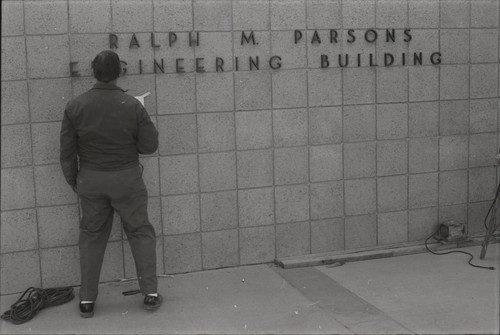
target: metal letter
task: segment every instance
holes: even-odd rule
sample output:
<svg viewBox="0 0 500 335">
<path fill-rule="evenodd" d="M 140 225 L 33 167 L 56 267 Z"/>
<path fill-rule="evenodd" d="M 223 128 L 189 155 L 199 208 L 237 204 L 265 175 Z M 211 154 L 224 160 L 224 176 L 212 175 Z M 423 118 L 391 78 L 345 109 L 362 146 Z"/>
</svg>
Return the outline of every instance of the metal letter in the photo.
<svg viewBox="0 0 500 335">
<path fill-rule="evenodd" d="M 74 69 L 74 66 L 78 64 L 80 62 L 70 62 L 70 76 L 73 77 L 78 77 L 80 76 L 79 71 Z"/>
<path fill-rule="evenodd" d="M 154 48 L 158 47 L 159 49 L 160 45 L 155 44 L 155 37 L 154 32 L 151 32 L 151 46 Z"/>
<path fill-rule="evenodd" d="M 348 31 L 348 35 L 352 38 L 350 39 L 348 39 L 347 42 L 349 43 L 353 43 L 356 39 L 354 35 L 354 31 L 353 29 L 349 29 Z"/>
<path fill-rule="evenodd" d="M 338 33 L 335 29 L 331 29 L 330 32 L 330 43 L 334 43 L 332 42 L 338 43 L 337 39 L 338 35 Z"/>
<path fill-rule="evenodd" d="M 415 51 L 414 56 L 414 65 L 417 65 L 417 63 L 420 65 L 422 65 L 422 52 L 416 53 Z"/>
<path fill-rule="evenodd" d="M 277 56 L 272 56 L 269 61 L 269 64 L 272 69 L 277 69 L 281 68 L 281 57 Z M 274 60 L 276 59 L 279 61 L 276 64 L 276 66 L 273 66 L 273 60 Z"/>
<path fill-rule="evenodd" d="M 198 45 L 199 47 L 199 32 L 196 32 L 196 37 L 195 41 L 192 37 L 192 32 L 190 32 L 189 35 L 189 46 L 192 46 L 195 42 L 197 47 Z"/>
<path fill-rule="evenodd" d="M 223 68 L 224 60 L 222 58 L 218 57 L 216 57 L 216 72 L 224 72 Z"/>
<path fill-rule="evenodd" d="M 176 58 L 176 72 L 179 73 L 183 73 L 185 72 L 184 68 L 181 63 L 182 62 L 184 61 L 184 58 Z"/>
<path fill-rule="evenodd" d="M 384 53 L 384 64 L 385 66 L 389 66 L 393 64 L 394 62 L 394 56 L 390 53 Z"/>
<path fill-rule="evenodd" d="M 372 43 L 376 41 L 378 37 L 378 36 L 377 32 L 373 29 L 368 29 L 365 33 L 365 39 L 367 42 Z M 373 33 L 373 39 L 371 40 L 369 40 L 368 35 L 369 37 L 369 33 Z"/>
<path fill-rule="evenodd" d="M 256 58 L 255 62 L 251 56 L 249 58 L 249 66 L 251 71 L 254 66 L 257 69 L 255 70 L 259 70 L 259 56 L 256 56 Z"/>
<path fill-rule="evenodd" d="M 311 44 L 312 44 L 316 43 L 321 44 L 321 40 L 320 38 L 317 30 L 315 30 L 312 38 Z"/>
<path fill-rule="evenodd" d="M 129 46 L 129 48 L 133 48 L 131 47 L 136 46 L 138 48 L 140 48 L 140 46 L 136 37 L 135 32 L 132 36 Z"/>
<path fill-rule="evenodd" d="M 320 60 L 321 58 L 321 68 L 328 68 L 330 64 L 328 58 L 328 56 L 324 54 L 322 54 Z"/>
<path fill-rule="evenodd" d="M 431 59 L 431 63 L 434 65 L 442 64 L 441 63 L 441 53 L 439 52 L 434 52 L 433 54 L 432 52 L 430 59 Z M 437 59 L 434 57 L 437 56 Z"/>
<path fill-rule="evenodd" d="M 294 35 L 295 44 L 297 44 L 300 39 L 301 39 L 303 35 L 301 31 L 299 30 L 295 30 Z"/>
<path fill-rule="evenodd" d="M 404 33 L 406 35 L 406 39 L 405 37 L 404 41 L 407 42 L 411 41 L 412 37 L 411 33 L 410 35 L 411 29 L 406 29 L 405 28 Z"/>
<path fill-rule="evenodd" d="M 109 41 L 110 49 L 117 48 L 118 48 L 118 36 L 115 34 L 110 33 L 109 36 Z"/>
<path fill-rule="evenodd" d="M 161 62 L 161 67 L 156 60 L 155 58 L 154 61 L 154 73 L 157 73 L 156 69 L 158 68 L 162 73 L 166 73 L 164 71 L 164 60 L 162 57 Z"/>
<path fill-rule="evenodd" d="M 196 58 L 196 72 L 202 73 L 205 72 L 204 66 L 199 63 L 205 59 L 203 58 Z"/>
<path fill-rule="evenodd" d="M 171 47 L 177 40 L 177 35 L 175 33 L 171 32 L 169 32 L 169 47 Z"/>
<path fill-rule="evenodd" d="M 386 42 L 393 41 L 391 42 L 395 42 L 395 29 L 386 29 Z"/>
<path fill-rule="evenodd" d="M 349 55 L 347 54 L 345 54 L 345 64 L 342 64 L 342 54 L 339 54 L 338 56 L 339 62 L 339 66 L 342 67 L 346 67 L 348 65 L 349 61 Z"/>
<path fill-rule="evenodd" d="M 255 36 L 254 38 L 254 33 L 255 32 L 251 31 L 249 36 L 248 37 L 246 36 L 244 31 L 242 31 L 241 36 L 241 45 L 245 44 L 244 43 L 244 42 L 249 43 L 251 39 L 253 45 L 256 45 Z"/>
</svg>

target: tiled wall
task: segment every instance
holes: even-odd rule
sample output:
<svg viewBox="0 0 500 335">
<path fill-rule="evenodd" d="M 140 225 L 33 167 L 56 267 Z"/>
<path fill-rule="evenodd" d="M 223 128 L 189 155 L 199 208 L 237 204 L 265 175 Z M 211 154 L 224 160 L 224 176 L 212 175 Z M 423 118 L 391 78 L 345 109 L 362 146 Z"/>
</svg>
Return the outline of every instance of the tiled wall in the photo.
<svg viewBox="0 0 500 335">
<path fill-rule="evenodd" d="M 92 87 L 88 62 L 101 50 L 109 48 L 109 33 L 118 35 L 118 53 L 127 63 L 127 73 L 118 83 L 134 95 L 151 92 L 144 102 L 160 132 L 160 148 L 156 154 L 141 158 L 150 198 L 150 218 L 158 233 L 158 265 L 160 273 L 176 273 L 272 261 L 281 257 L 422 241 L 435 230 L 438 221 L 454 218 L 468 223 L 469 235 L 483 233 L 482 221 L 493 198 L 498 177 L 494 159 L 498 148 L 499 80 L 499 0 L 127 0 L 3 0 L 2 4 L 1 77 L 1 219 L 0 294 L 19 292 L 31 286 L 79 285 L 78 246 L 78 198 L 65 183 L 58 162 L 60 123 L 66 101 Z M 102 281 L 135 276 L 129 248 L 116 218 L 102 273 Z M 403 64 L 399 57 L 391 67 L 362 65 L 341 68 L 335 60 L 338 53 L 368 56 L 371 52 L 380 65 L 385 51 L 396 55 L 423 51 L 423 65 Z M 380 39 L 374 44 L 362 40 L 365 30 L 378 29 Z M 241 31 L 254 32 L 258 45 L 241 44 Z M 273 55 L 282 56 L 282 68 L 273 71 L 266 62 Z M 249 71 L 248 56 L 261 58 L 260 70 Z M 200 46 L 188 47 L 189 32 L 199 32 Z M 434 66 L 427 57 L 434 51 L 442 52 L 442 63 Z M 396 29 L 396 43 L 386 43 L 385 28 Z M 164 58 L 164 73 L 154 73 L 153 61 Z M 176 73 L 174 58 L 184 58 L 185 73 Z M 205 73 L 195 73 L 195 58 L 204 58 Z M 339 31 L 339 43 L 328 43 L 330 28 Z M 224 72 L 215 72 L 215 56 L 224 58 Z M 320 54 L 329 54 L 330 68 L 320 68 Z M 69 62 L 76 62 L 80 77 L 71 77 Z M 348 28 L 358 33 L 356 43 L 348 43 Z M 404 28 L 411 29 L 412 40 L 407 43 L 402 40 Z M 177 33 L 178 43 L 168 47 L 169 32 Z M 141 47 L 128 48 L 134 32 Z M 304 37 L 295 45 L 294 30 L 300 30 Z M 317 29 L 323 43 L 310 43 Z M 151 32 L 161 47 L 151 47 Z"/>
</svg>

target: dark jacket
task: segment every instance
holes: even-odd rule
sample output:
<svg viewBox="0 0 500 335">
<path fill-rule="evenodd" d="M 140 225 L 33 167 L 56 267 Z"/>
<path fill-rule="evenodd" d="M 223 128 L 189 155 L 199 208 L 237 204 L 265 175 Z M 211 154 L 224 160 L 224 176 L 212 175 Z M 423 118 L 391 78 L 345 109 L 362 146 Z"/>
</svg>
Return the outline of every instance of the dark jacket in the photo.
<svg viewBox="0 0 500 335">
<path fill-rule="evenodd" d="M 158 149 L 158 132 L 142 104 L 135 98 L 114 84 L 98 82 L 92 89 L 70 101 L 66 107 L 60 133 L 60 163 L 67 182 L 72 186 L 76 186 L 76 179 L 79 167 L 91 170 L 110 171 L 124 169 L 138 165 L 139 154 L 152 154 Z"/>
</svg>

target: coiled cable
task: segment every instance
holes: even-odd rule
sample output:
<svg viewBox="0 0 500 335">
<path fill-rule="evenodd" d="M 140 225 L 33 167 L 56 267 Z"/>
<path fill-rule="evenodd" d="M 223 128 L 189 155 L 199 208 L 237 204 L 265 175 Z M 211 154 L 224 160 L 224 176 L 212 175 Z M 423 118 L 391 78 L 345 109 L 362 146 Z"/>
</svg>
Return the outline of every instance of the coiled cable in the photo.
<svg viewBox="0 0 500 335">
<path fill-rule="evenodd" d="M 74 298 L 73 288 L 69 287 L 51 288 L 45 289 L 29 287 L 22 295 L 11 307 L 11 309 L 3 313 L 0 317 L 4 320 L 9 321 L 15 324 L 21 324 L 33 319 L 40 310 L 44 308 L 60 305 L 70 301 Z"/>
</svg>

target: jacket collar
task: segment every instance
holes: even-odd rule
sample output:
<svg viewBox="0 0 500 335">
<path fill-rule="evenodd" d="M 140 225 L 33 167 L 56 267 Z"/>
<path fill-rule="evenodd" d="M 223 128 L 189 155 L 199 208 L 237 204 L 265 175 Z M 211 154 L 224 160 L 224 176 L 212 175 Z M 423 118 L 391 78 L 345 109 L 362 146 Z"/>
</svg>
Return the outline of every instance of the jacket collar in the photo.
<svg viewBox="0 0 500 335">
<path fill-rule="evenodd" d="M 93 89 L 99 89 L 118 90 L 122 90 L 120 91 L 125 92 L 127 91 L 123 89 L 112 83 L 111 83 L 98 82 L 94 84 Z"/>
</svg>

